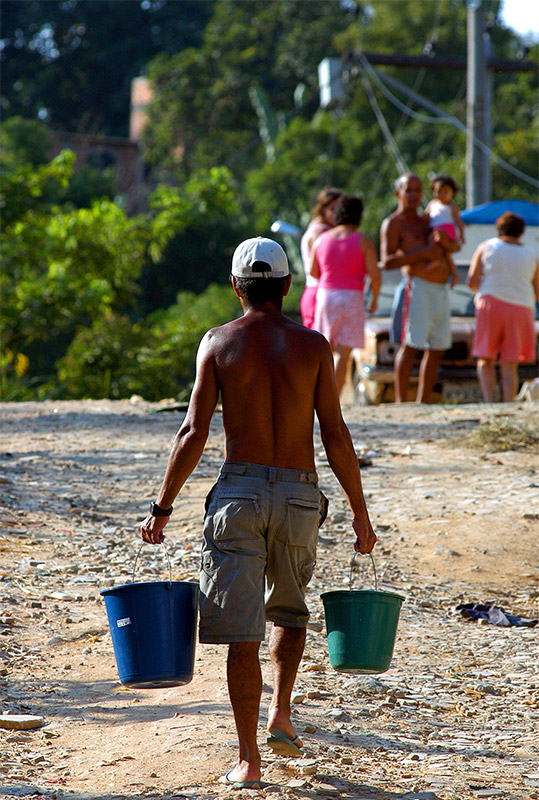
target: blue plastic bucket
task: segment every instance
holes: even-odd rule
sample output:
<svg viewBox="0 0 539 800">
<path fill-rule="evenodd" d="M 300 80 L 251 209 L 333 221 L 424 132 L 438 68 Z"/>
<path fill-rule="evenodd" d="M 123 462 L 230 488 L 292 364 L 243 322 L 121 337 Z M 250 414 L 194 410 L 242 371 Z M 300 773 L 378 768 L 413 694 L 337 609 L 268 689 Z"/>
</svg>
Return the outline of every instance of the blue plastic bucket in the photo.
<svg viewBox="0 0 539 800">
<path fill-rule="evenodd" d="M 194 669 L 199 586 L 193 582 L 168 581 L 131 583 L 100 591 L 104 599 L 120 682 L 124 685 L 136 688 L 164 688 L 187 684 L 192 680 Z"/>
<path fill-rule="evenodd" d="M 375 570 L 375 590 L 339 590 L 326 592 L 321 595 L 325 612 L 328 650 L 331 666 L 339 672 L 351 673 L 374 674 L 383 672 L 389 669 L 393 653 L 400 610 L 404 597 L 396 593 L 377 590 Z"/>
</svg>

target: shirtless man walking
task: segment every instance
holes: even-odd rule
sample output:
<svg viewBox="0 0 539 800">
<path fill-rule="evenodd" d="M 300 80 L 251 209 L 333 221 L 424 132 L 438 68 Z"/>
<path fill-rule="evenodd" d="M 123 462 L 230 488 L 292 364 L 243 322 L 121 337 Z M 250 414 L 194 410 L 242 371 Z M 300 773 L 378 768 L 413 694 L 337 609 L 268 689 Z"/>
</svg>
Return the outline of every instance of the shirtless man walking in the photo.
<svg viewBox="0 0 539 800">
<path fill-rule="evenodd" d="M 220 780 L 237 788 L 256 788 L 261 785 L 261 758 L 256 740 L 262 687 L 259 647 L 265 636 L 266 619 L 273 623 L 269 640 L 274 686 L 268 716 L 266 744 L 282 755 L 302 755 L 302 743 L 292 727 L 290 697 L 304 648 L 309 612 L 303 599 L 316 559 L 317 531 L 323 504 L 315 470 L 313 438 L 314 414 L 318 417 L 322 441 L 330 464 L 345 493 L 351 509 L 355 551 L 370 553 L 376 540 L 364 499 L 357 456 L 341 413 L 330 346 L 323 336 L 286 318 L 280 309 L 291 282 L 286 255 L 278 243 L 261 237 L 242 242 L 233 255 L 231 280 L 244 312 L 242 317 L 207 332 L 199 347 L 196 378 L 187 414 L 175 438 L 161 488 L 141 529 L 143 540 L 159 544 L 176 496 L 201 457 L 208 435 L 210 423 L 220 392 L 225 434 L 225 459 L 219 477 L 206 502 L 200 580 L 200 642 L 228 644 L 227 679 L 239 742 L 238 763 Z"/>
<path fill-rule="evenodd" d="M 397 402 L 405 402 L 413 364 L 418 350 L 424 350 L 420 368 L 416 402 L 427 403 L 431 401 L 432 390 L 435 383 L 443 353 L 451 344 L 450 311 L 448 288 L 446 284 L 450 269 L 446 254 L 459 250 L 459 244 L 450 240 L 443 230 L 432 233 L 432 242 L 427 241 L 431 232 L 426 221 L 418 213 L 422 195 L 422 185 L 418 176 L 410 173 L 398 177 L 395 186 L 395 194 L 398 200 L 398 209 L 383 221 L 381 229 L 381 257 L 384 269 L 405 268 L 409 276 L 402 342 L 395 361 L 395 398 Z"/>
</svg>

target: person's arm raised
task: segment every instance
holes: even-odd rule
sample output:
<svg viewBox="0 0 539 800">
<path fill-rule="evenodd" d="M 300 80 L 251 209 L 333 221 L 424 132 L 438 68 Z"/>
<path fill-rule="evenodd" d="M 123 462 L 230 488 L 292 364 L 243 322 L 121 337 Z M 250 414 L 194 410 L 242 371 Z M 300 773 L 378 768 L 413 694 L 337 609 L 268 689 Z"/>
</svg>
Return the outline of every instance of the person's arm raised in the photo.
<svg viewBox="0 0 539 800">
<path fill-rule="evenodd" d="M 342 487 L 349 503 L 353 516 L 352 526 L 356 536 L 354 547 L 357 552 L 366 553 L 371 552 L 376 541 L 376 537 L 370 521 L 364 497 L 358 460 L 349 431 L 343 419 L 335 381 L 333 359 L 328 342 L 322 341 L 319 373 L 315 397 L 315 410 L 318 418 L 322 440 L 330 466 Z"/>
<path fill-rule="evenodd" d="M 465 228 L 458 208 L 456 204 L 452 202 L 451 209 L 454 222 L 459 232 L 460 239 L 460 243 L 463 245 L 465 242 Z"/>
<path fill-rule="evenodd" d="M 203 451 L 208 436 L 211 419 L 217 403 L 219 388 L 215 370 L 215 364 L 212 352 L 212 331 L 209 331 L 202 340 L 198 351 L 196 377 L 185 419 L 177 433 L 171 450 L 165 474 L 156 502 L 161 508 L 169 508 L 173 503 L 179 491 L 197 464 Z M 163 530 L 170 517 L 156 517 L 149 515 L 140 526 L 143 540 L 149 543 L 156 544 L 164 540 Z"/>
</svg>

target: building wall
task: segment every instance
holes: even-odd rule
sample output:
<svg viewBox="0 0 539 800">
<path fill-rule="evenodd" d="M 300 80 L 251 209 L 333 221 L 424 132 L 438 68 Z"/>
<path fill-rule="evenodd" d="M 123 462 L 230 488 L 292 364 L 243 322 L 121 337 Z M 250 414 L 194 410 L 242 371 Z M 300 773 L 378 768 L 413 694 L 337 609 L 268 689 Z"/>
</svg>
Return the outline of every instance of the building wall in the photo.
<svg viewBox="0 0 539 800">
<path fill-rule="evenodd" d="M 465 234 L 466 242 L 462 249 L 455 254 L 455 259 L 459 261 L 470 261 L 478 245 L 488 239 L 496 236 L 496 229 L 494 224 L 482 225 L 475 224 L 469 225 L 465 225 Z M 539 227 L 533 226 L 527 226 L 525 231 L 521 239 L 522 243 L 532 248 L 539 258 Z"/>
</svg>

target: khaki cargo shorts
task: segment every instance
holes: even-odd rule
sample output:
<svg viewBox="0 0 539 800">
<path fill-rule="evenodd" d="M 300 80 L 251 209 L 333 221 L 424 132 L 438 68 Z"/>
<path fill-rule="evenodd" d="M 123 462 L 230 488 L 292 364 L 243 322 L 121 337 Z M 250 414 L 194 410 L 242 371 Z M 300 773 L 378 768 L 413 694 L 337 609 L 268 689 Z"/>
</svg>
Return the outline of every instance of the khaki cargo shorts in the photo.
<svg viewBox="0 0 539 800">
<path fill-rule="evenodd" d="M 266 620 L 285 627 L 305 627 L 310 615 L 303 596 L 315 566 L 318 529 L 327 510 L 327 501 L 318 488 L 317 473 L 251 464 L 224 463 L 218 480 L 207 497 L 200 572 L 200 613 L 199 640 L 206 643 L 227 643 L 239 641 L 262 641 L 265 637 Z"/>
</svg>

